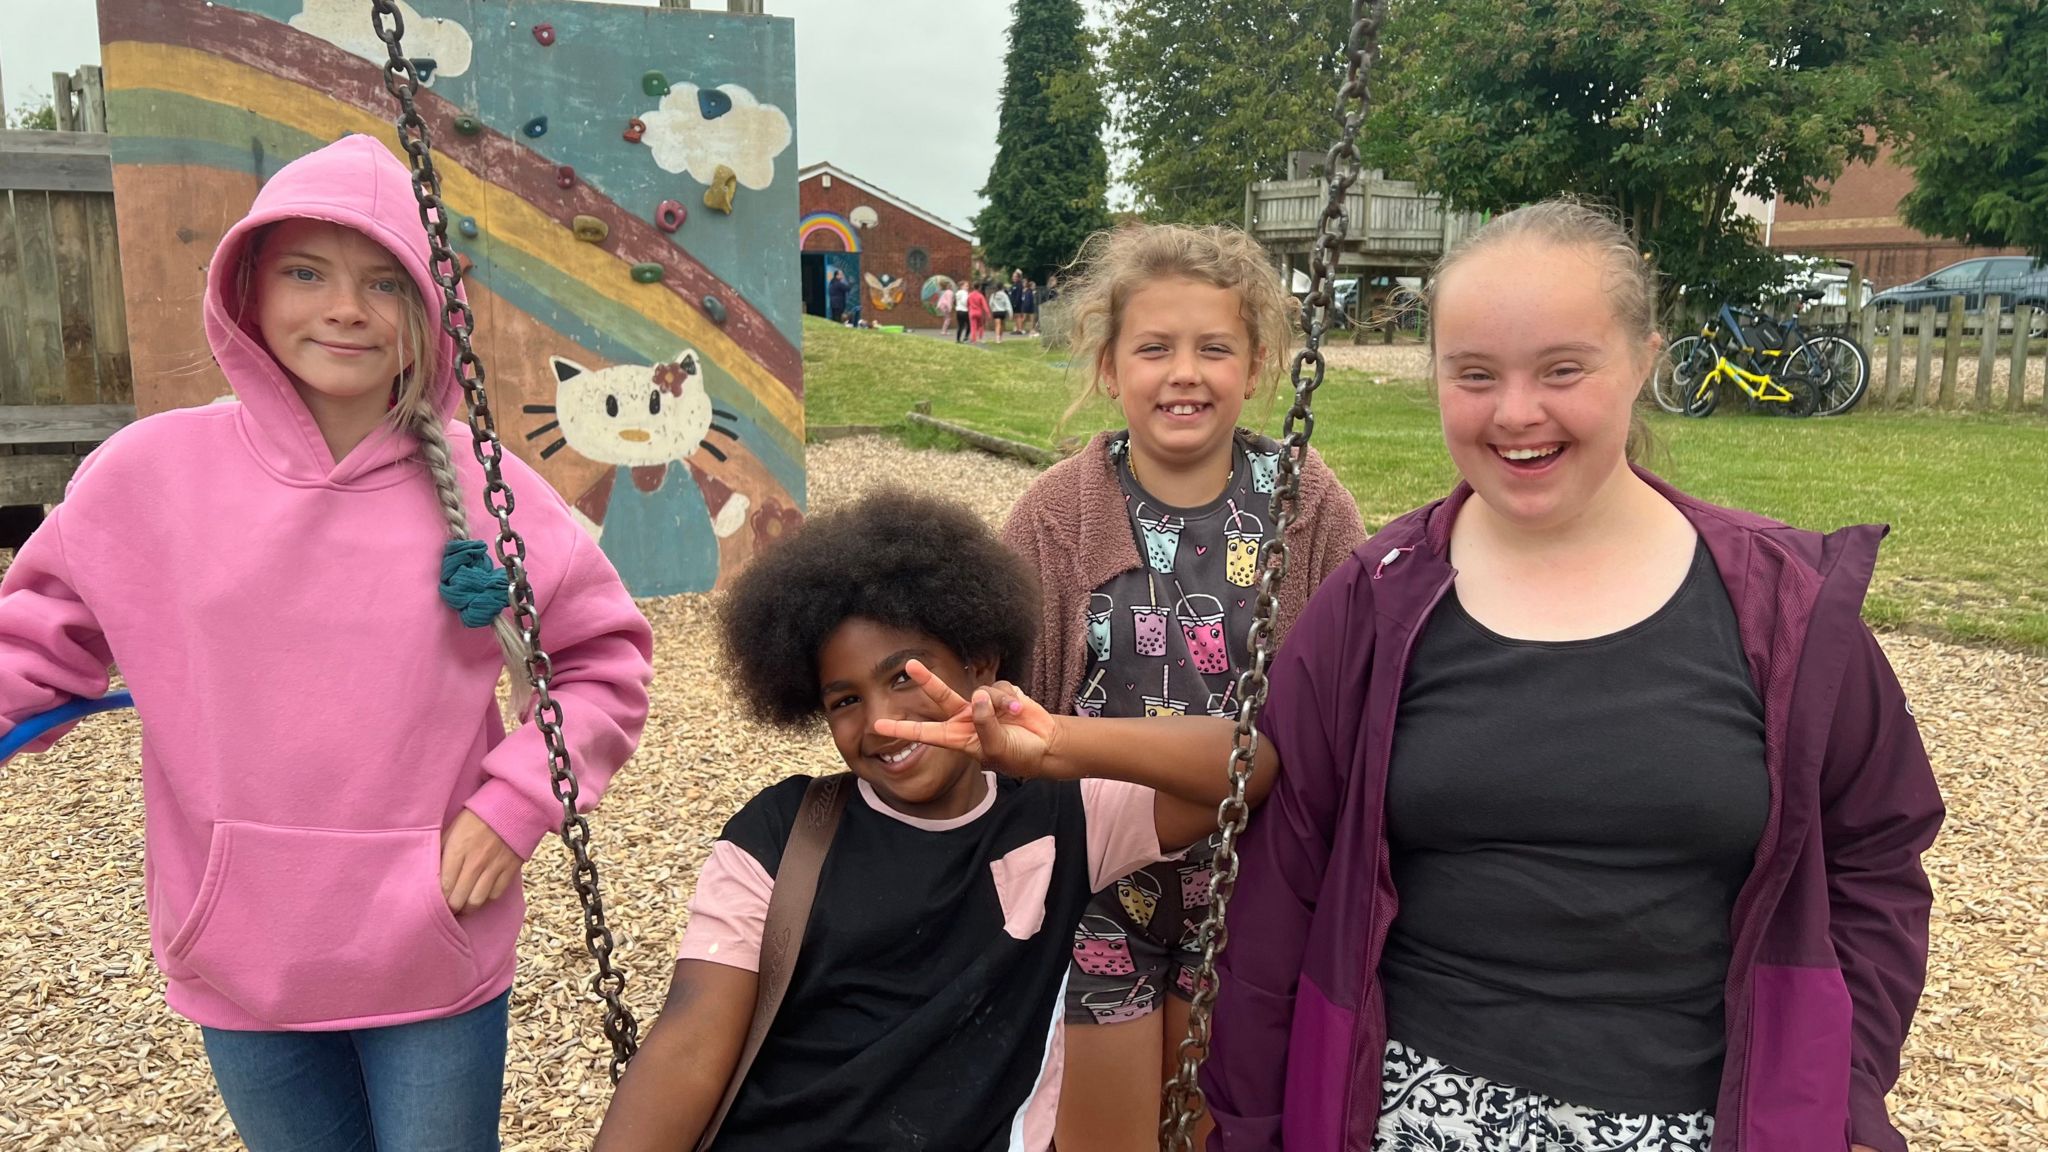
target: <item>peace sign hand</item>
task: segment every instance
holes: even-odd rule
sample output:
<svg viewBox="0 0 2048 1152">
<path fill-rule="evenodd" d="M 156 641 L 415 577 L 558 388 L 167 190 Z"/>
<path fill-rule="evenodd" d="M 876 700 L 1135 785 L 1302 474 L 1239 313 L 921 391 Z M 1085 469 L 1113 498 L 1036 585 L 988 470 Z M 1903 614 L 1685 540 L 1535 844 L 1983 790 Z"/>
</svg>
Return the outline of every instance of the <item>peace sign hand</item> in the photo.
<svg viewBox="0 0 2048 1152">
<path fill-rule="evenodd" d="M 905 665 L 905 673 L 948 718 L 942 721 L 877 720 L 872 727 L 878 735 L 964 752 L 995 770 L 1014 777 L 1030 778 L 1054 775 L 1056 758 L 1050 754 L 1057 738 L 1058 724 L 1054 717 L 1014 685 L 1004 681 L 974 691 L 971 699 L 965 699 L 918 661 L 912 660 Z"/>
</svg>

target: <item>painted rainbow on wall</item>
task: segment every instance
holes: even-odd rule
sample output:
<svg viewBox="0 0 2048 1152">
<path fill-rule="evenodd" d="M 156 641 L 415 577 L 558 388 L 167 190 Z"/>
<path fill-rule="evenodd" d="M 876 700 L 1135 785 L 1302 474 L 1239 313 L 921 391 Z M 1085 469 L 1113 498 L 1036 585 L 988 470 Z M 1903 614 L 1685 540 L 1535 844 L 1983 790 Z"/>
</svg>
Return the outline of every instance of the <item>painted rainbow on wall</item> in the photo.
<svg viewBox="0 0 2048 1152">
<path fill-rule="evenodd" d="M 814 212 L 803 217 L 799 226 L 799 249 L 803 249 L 812 233 L 822 230 L 833 232 L 841 238 L 844 252 L 855 253 L 860 251 L 858 236 L 845 217 L 830 212 Z"/>
</svg>

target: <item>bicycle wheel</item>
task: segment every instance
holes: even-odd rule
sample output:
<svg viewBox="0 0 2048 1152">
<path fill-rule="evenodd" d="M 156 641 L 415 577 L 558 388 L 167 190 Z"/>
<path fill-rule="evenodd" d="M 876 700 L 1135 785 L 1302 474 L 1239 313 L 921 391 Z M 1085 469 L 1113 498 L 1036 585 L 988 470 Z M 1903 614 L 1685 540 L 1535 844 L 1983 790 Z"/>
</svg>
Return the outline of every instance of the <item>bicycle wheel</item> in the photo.
<svg viewBox="0 0 2048 1152">
<path fill-rule="evenodd" d="M 1720 398 L 1720 386 L 1710 379 L 1722 355 L 1714 344 L 1703 341 L 1691 349 L 1685 360 L 1676 366 L 1673 373 L 1673 394 L 1679 405 L 1678 413 L 1693 418 L 1706 418 L 1716 411 Z"/>
<path fill-rule="evenodd" d="M 1825 372 L 1818 392 L 1815 416 L 1831 416 L 1846 413 L 1855 407 L 1864 396 L 1868 386 L 1869 370 L 1867 353 L 1852 339 L 1836 334 L 1813 337 L 1808 343 Z"/>
<path fill-rule="evenodd" d="M 1700 336 L 1687 336 L 1674 341 L 1665 349 L 1655 365 L 1650 385 L 1652 398 L 1659 408 L 1668 413 L 1680 414 L 1685 410 L 1681 400 L 1682 389 L 1675 378 L 1687 367 L 1691 356 L 1703 341 Z"/>
<path fill-rule="evenodd" d="M 1815 348 L 1815 343 L 1811 341 L 1794 350 L 1773 378 L 1777 384 L 1791 394 L 1791 399 L 1766 406 L 1775 414 L 1799 418 L 1812 416 L 1820 409 L 1823 393 L 1829 383 L 1829 369 Z"/>
</svg>

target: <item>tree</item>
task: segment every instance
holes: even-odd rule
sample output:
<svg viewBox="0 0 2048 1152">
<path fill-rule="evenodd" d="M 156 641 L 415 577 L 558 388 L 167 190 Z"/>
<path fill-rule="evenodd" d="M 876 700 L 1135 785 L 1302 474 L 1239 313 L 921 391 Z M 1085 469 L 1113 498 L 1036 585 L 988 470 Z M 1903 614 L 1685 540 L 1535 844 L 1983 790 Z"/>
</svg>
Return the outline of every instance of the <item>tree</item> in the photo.
<svg viewBox="0 0 2048 1152">
<path fill-rule="evenodd" d="M 36 96 L 28 103 L 17 106 L 12 114 L 7 117 L 5 126 L 11 129 L 55 131 L 56 125 L 54 106 L 49 96 Z"/>
<path fill-rule="evenodd" d="M 1991 0 L 1979 10 L 1980 21 L 1965 34 L 1950 39 L 1953 50 L 1943 69 L 1950 81 L 1903 150 L 1903 159 L 1916 170 L 1916 187 L 1902 203 L 1905 220 L 1919 230 L 1976 245 L 2023 247 L 2038 257 L 2048 257 L 2048 8 L 2038 0 Z"/>
<path fill-rule="evenodd" d="M 1090 233 L 1107 226 L 1108 164 L 1102 137 L 1105 114 L 1078 0 L 1016 0 L 1006 56 L 995 160 L 982 193 L 989 201 L 975 221 L 989 264 L 1022 268 L 1038 281 L 1070 260 Z"/>
<path fill-rule="evenodd" d="M 1778 276 L 1776 261 L 1756 246 L 1754 225 L 1734 209 L 1736 193 L 1812 204 L 1849 162 L 1873 159 L 1879 140 L 1895 137 L 1914 101 L 1930 87 L 1924 49 L 1949 20 L 1941 0 L 1763 0 L 1705 5 L 1687 0 L 1402 0 L 1388 27 L 1385 80 L 1375 88 L 1388 107 L 1375 126 L 1411 144 L 1421 179 L 1465 209 L 1498 210 L 1565 192 L 1612 205 L 1658 262 L 1669 283 L 1740 298 Z"/>
<path fill-rule="evenodd" d="M 1245 186 L 1252 181 L 1285 177 L 1288 154 L 1295 150 L 1327 151 L 1338 131 L 1334 105 L 1349 22 L 1348 5 L 1323 0 L 1305 5 L 1282 0 L 1117 0 L 1111 12 L 1105 59 L 1106 85 L 1115 98 L 1114 125 L 1119 142 L 1134 158 L 1125 175 L 1148 219 L 1201 223 L 1243 222 Z"/>
</svg>

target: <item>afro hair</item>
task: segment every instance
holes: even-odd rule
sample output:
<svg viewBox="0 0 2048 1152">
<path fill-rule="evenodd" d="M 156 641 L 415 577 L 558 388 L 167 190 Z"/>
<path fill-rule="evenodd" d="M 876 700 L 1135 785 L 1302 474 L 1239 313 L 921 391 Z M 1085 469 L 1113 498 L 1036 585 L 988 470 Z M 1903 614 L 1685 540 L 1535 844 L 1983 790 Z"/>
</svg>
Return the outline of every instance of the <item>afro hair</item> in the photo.
<svg viewBox="0 0 2048 1152">
<path fill-rule="evenodd" d="M 721 638 L 726 659 L 748 708 L 761 720 L 787 727 L 802 726 L 822 709 L 816 661 L 828 638 L 848 619 L 859 618 L 929 636 L 966 661 L 993 659 L 1002 679 L 1022 680 L 1032 651 L 1041 611 L 1039 586 L 1022 560 L 998 540 L 978 516 L 957 504 L 898 491 L 886 491 L 806 521 L 795 534 L 753 562 L 731 587 L 720 609 Z"/>
</svg>

